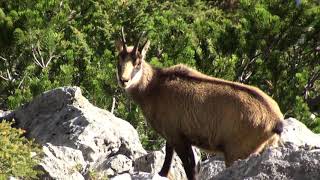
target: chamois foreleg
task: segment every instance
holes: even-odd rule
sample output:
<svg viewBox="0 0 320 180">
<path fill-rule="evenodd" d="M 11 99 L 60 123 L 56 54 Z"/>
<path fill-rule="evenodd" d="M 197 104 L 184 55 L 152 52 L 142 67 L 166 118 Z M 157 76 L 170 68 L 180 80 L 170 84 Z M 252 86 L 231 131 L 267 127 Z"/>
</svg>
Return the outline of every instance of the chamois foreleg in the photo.
<svg viewBox="0 0 320 180">
<path fill-rule="evenodd" d="M 184 169 L 188 180 L 197 180 L 197 173 L 195 160 L 191 144 L 189 143 L 182 143 L 174 147 L 177 154 L 180 158 L 183 164 Z"/>
<path fill-rule="evenodd" d="M 168 143 L 166 143 L 165 154 L 165 159 L 162 167 L 159 173 L 160 176 L 164 177 L 168 177 L 168 175 L 170 168 L 172 160 L 174 150 L 172 146 Z"/>
</svg>

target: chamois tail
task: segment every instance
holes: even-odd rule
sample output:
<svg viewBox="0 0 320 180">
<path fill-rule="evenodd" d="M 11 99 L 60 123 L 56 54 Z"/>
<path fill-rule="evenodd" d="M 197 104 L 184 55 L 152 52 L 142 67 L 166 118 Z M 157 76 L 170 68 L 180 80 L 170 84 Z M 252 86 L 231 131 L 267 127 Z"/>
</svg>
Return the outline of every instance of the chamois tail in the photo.
<svg viewBox="0 0 320 180">
<path fill-rule="evenodd" d="M 283 120 L 281 120 L 277 122 L 275 126 L 272 130 L 272 132 L 277 133 L 275 134 L 281 135 L 281 134 L 283 131 L 284 125 Z"/>
</svg>

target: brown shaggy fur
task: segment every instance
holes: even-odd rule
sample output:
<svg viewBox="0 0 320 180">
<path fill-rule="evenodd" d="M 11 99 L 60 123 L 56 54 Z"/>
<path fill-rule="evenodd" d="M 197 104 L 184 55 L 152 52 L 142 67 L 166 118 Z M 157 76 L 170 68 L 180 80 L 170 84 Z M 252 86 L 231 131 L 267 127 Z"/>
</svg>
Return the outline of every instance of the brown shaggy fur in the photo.
<svg viewBox="0 0 320 180">
<path fill-rule="evenodd" d="M 178 65 L 167 69 L 154 69 L 146 63 L 143 63 L 143 78 L 137 86 L 128 89 L 128 93 L 141 108 L 149 124 L 171 144 L 175 144 L 179 140 L 179 136 L 183 136 L 190 140 L 192 144 L 202 149 L 210 151 L 223 151 L 226 158 L 226 163 L 230 164 L 239 158 L 244 158 L 251 154 L 256 152 L 256 149 L 274 135 L 273 130 L 277 122 L 284 118 L 277 105 L 272 99 L 257 88 L 213 78 L 201 74 L 182 65 Z"/>
<path fill-rule="evenodd" d="M 131 85 L 126 91 L 136 103 L 140 106 L 147 121 L 151 126 L 155 130 L 168 141 L 166 143 L 176 150 L 185 145 L 194 145 L 206 151 L 213 152 L 221 152 L 225 157 L 225 161 L 227 166 L 231 165 L 235 160 L 245 158 L 254 153 L 258 153 L 267 145 L 273 145 L 277 144 L 282 129 L 282 122 L 283 116 L 276 102 L 270 97 L 257 88 L 239 83 L 233 82 L 211 77 L 194 70 L 183 65 L 178 65 L 163 69 L 151 67 L 143 58 L 139 60 L 131 59 L 130 53 L 131 48 L 127 48 L 128 55 L 119 57 L 120 68 L 122 62 L 129 61 L 133 62 L 138 61 L 142 69 L 142 76 L 138 83 Z M 120 77 L 123 71 L 118 71 Z M 139 55 L 135 57 L 142 57 L 138 51 Z M 188 179 L 196 179 L 194 176 Z M 166 169 L 163 174 L 167 174 Z"/>
</svg>

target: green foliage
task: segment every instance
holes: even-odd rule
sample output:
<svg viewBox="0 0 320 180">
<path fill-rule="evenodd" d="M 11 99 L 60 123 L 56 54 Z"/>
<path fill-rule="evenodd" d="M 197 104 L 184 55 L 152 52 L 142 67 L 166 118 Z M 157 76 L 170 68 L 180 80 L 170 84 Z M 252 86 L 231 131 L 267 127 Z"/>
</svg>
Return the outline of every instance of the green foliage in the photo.
<svg viewBox="0 0 320 180">
<path fill-rule="evenodd" d="M 11 128 L 12 122 L 4 121 L 0 123 L 0 179 L 8 179 L 10 176 L 15 177 L 26 179 L 36 178 L 41 172 L 35 168 L 39 162 L 41 153 L 39 147 L 32 141 L 28 140 L 22 136 L 24 134 L 24 130 L 20 129 Z"/>
<path fill-rule="evenodd" d="M 91 180 L 108 180 L 109 178 L 107 176 L 100 173 L 95 170 L 91 169 L 93 170 L 89 170 L 88 175 L 88 179 Z"/>
<path fill-rule="evenodd" d="M 51 0 L 46 1 L 18 0 L 16 1 L 0 1 L 0 108 L 14 109 L 42 92 L 59 86 L 76 85 L 81 87 L 85 95 L 93 104 L 111 111 L 113 99 L 115 99 L 115 115 L 127 120 L 138 130 L 144 146 L 151 149 L 159 147 L 163 142 L 154 132 L 148 129 L 140 110 L 117 85 L 116 76 L 116 63 L 115 42 L 119 37 L 121 27 L 125 28 L 128 42 L 133 45 L 142 31 L 146 31 L 148 39 L 152 41 L 147 60 L 155 66 L 166 67 L 180 63 L 186 64 L 206 74 L 230 80 L 238 81 L 259 87 L 277 101 L 285 115 L 298 118 L 314 131 L 319 132 L 319 122 L 320 102 L 315 101 L 320 95 L 320 30 L 320 6 L 317 0 L 303 0 L 299 6 L 294 1 L 264 0 L 251 1 L 247 0 L 225 1 L 188 0 L 168 1 L 143 0 L 101 1 L 94 0 L 90 1 L 68 0 L 61 1 Z M 315 115 L 314 119 L 309 117 Z"/>
</svg>

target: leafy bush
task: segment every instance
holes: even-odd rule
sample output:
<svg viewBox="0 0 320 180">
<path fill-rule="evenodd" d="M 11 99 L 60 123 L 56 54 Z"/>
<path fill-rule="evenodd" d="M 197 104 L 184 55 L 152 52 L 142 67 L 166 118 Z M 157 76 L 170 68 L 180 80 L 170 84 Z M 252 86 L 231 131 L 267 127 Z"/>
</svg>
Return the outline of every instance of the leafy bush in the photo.
<svg viewBox="0 0 320 180">
<path fill-rule="evenodd" d="M 128 43 L 133 44 L 142 31 L 147 31 L 147 37 L 152 43 L 146 59 L 156 66 L 165 67 L 180 63 L 186 64 L 208 75 L 257 86 L 275 99 L 286 116 L 296 117 L 314 131 L 319 132 L 320 93 L 320 3 L 316 0 L 304 0 L 298 5 L 293 1 L 265 0 L 221 0 L 217 1 L 199 0 L 186 0 L 166 1 L 160 0 L 84 1 L 74 0 L 54 1 L 15 0 L 17 1 L 0 1 L 0 109 L 14 109 L 44 91 L 61 86 L 73 85 L 80 86 L 87 98 L 94 104 L 102 108 L 111 110 L 114 98 L 116 100 L 114 114 L 128 121 L 137 129 L 145 147 L 155 148 L 163 143 L 153 131 L 148 129 L 139 109 L 116 84 L 116 67 L 115 40 L 119 38 L 120 28 L 124 27 Z M 313 113 L 317 118 L 309 118 Z"/>
<path fill-rule="evenodd" d="M 35 169 L 40 159 L 41 152 L 39 147 L 32 141 L 28 140 L 22 136 L 24 134 L 24 130 L 20 129 L 12 128 L 11 126 L 13 122 L 4 121 L 0 123 L 0 179 L 7 179 L 11 176 L 13 177 L 17 177 L 25 179 L 29 179 L 36 178 L 37 175 L 41 173 L 40 171 Z"/>
</svg>

